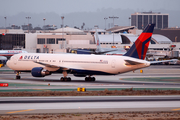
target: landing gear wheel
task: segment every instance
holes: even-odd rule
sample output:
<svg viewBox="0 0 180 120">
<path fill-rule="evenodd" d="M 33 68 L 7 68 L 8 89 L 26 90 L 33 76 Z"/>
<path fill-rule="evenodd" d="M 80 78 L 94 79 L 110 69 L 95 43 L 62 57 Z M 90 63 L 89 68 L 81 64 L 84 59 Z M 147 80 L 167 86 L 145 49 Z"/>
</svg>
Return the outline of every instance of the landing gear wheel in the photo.
<svg viewBox="0 0 180 120">
<path fill-rule="evenodd" d="M 88 77 L 85 77 L 85 81 L 88 81 Z"/>
<path fill-rule="evenodd" d="M 60 80 L 63 81 L 71 81 L 71 78 L 69 77 L 67 77 L 67 71 L 64 70 L 62 73 L 63 73 L 63 78 L 62 76 Z"/>
<path fill-rule="evenodd" d="M 95 81 L 95 77 L 85 77 L 85 81 Z"/>
<path fill-rule="evenodd" d="M 16 79 L 21 79 L 20 74 L 19 76 L 20 72 L 17 72 L 16 75 Z"/>
<path fill-rule="evenodd" d="M 64 81 L 64 78 L 62 77 L 59 79 L 62 81 Z"/>
<path fill-rule="evenodd" d="M 71 81 L 71 78 L 70 77 L 66 78 L 69 80 L 67 81 Z"/>
<path fill-rule="evenodd" d="M 68 81 L 68 80 L 65 76 L 64 81 Z"/>
<path fill-rule="evenodd" d="M 71 78 L 69 77 L 61 77 L 61 79 L 59 80 L 64 81 L 71 81 Z"/>
<path fill-rule="evenodd" d="M 21 76 L 17 75 L 19 76 L 16 76 L 16 79 L 21 79 Z"/>
<path fill-rule="evenodd" d="M 95 77 L 92 77 L 91 80 L 94 81 L 95 81 Z"/>
</svg>

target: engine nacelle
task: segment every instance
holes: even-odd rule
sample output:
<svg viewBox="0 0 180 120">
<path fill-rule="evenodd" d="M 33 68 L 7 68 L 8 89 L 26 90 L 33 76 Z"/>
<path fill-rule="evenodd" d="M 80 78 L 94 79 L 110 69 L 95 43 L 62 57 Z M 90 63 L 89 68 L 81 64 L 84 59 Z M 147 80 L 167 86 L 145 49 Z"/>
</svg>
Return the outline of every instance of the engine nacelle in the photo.
<svg viewBox="0 0 180 120">
<path fill-rule="evenodd" d="M 44 69 L 41 67 L 36 67 L 32 69 L 31 72 L 32 76 L 35 77 L 43 77 L 49 75 L 51 75 L 51 71 L 50 73 L 49 71 Z"/>
</svg>

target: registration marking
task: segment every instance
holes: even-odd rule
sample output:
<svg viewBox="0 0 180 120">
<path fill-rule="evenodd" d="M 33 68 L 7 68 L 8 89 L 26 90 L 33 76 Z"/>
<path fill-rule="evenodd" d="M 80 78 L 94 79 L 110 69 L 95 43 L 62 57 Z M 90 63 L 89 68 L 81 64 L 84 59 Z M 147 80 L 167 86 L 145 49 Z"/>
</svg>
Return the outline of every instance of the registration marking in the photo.
<svg viewBox="0 0 180 120">
<path fill-rule="evenodd" d="M 18 111 L 6 112 L 9 114 L 21 112 L 32 111 L 36 109 L 28 109 L 26 110 L 22 110 Z"/>
</svg>

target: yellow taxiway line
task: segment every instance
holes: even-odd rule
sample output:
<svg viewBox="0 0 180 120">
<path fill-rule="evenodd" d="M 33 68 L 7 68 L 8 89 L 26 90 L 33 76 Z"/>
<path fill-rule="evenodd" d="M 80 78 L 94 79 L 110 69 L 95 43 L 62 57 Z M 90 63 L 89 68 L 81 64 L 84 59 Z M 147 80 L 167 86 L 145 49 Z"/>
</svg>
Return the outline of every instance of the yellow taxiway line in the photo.
<svg viewBox="0 0 180 120">
<path fill-rule="evenodd" d="M 9 114 L 21 112 L 31 111 L 35 109 L 28 109 L 26 110 L 22 110 L 18 111 L 6 112 Z"/>
<path fill-rule="evenodd" d="M 172 111 L 176 111 L 180 110 L 180 108 L 176 109 L 172 109 Z"/>
</svg>

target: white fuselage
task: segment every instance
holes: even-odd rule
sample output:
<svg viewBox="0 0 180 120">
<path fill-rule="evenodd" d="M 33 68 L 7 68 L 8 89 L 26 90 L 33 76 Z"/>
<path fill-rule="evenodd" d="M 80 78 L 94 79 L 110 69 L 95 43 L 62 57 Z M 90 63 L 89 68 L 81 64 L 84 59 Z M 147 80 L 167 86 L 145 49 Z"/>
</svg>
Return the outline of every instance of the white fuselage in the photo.
<svg viewBox="0 0 180 120">
<path fill-rule="evenodd" d="M 117 56 L 97 55 L 90 55 L 70 54 L 54 54 L 36 53 L 23 53 L 21 54 L 17 54 L 11 57 L 11 59 L 7 61 L 7 66 L 13 70 L 18 71 L 30 71 L 35 67 L 41 67 L 49 71 L 55 71 L 61 68 L 69 70 L 75 69 L 79 70 L 98 71 L 111 74 L 118 74 L 138 69 L 146 67 L 147 67 L 151 64 L 147 61 L 146 61 L 138 59 L 125 56 Z M 126 61 L 124 60 L 129 60 L 141 63 L 143 64 L 133 65 L 126 65 Z M 44 64 L 39 64 L 39 63 L 43 63 Z"/>
</svg>

